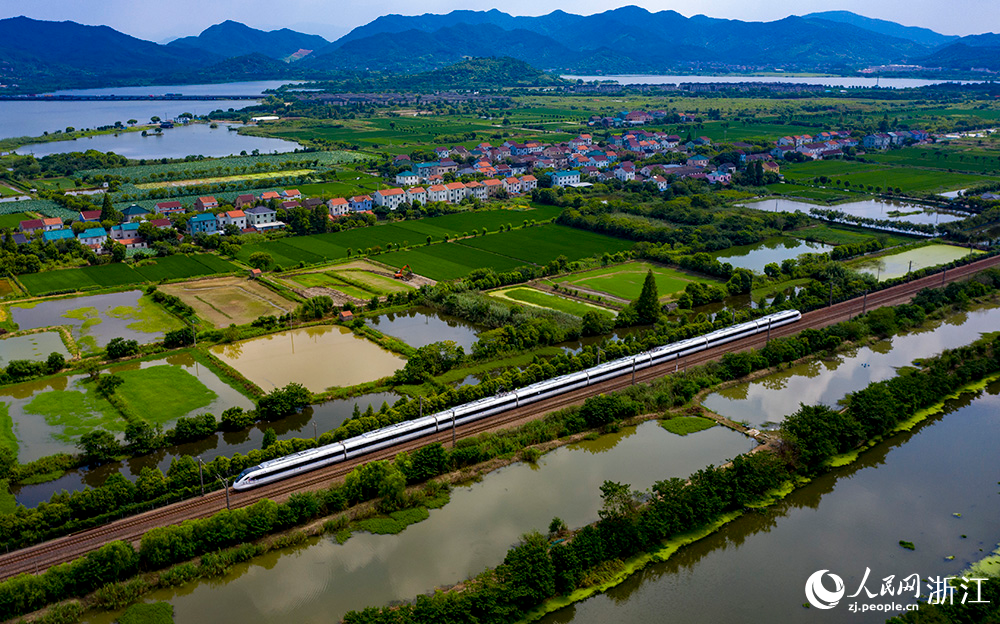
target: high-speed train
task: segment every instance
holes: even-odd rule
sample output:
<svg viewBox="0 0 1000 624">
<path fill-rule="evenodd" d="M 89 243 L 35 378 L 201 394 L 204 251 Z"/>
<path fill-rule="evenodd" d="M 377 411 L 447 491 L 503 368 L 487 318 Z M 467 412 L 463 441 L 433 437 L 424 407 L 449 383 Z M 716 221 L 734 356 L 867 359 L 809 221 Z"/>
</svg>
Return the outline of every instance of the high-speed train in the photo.
<svg viewBox="0 0 1000 624">
<path fill-rule="evenodd" d="M 431 415 L 382 428 L 339 442 L 277 458 L 243 470 L 232 485 L 237 490 L 248 489 L 277 481 L 407 441 L 426 436 L 505 411 L 585 387 L 711 348 L 796 322 L 802 317 L 798 310 L 788 310 L 685 340 L 655 348 L 639 354 L 610 361 L 591 368 L 543 381 L 506 393 L 454 407 Z"/>
</svg>

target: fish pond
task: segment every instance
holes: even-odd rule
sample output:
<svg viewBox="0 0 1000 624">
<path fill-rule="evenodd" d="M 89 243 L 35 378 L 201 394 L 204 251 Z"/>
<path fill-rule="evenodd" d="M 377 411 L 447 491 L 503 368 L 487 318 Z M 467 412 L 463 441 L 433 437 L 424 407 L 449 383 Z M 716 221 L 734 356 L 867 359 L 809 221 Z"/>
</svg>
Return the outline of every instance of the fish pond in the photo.
<svg viewBox="0 0 1000 624">
<path fill-rule="evenodd" d="M 949 263 L 971 254 L 977 254 L 982 252 L 952 245 L 936 244 L 930 244 L 898 253 L 871 258 L 863 258 L 850 263 L 851 267 L 860 272 L 876 276 L 880 281 L 905 276 L 911 271 Z"/>
<path fill-rule="evenodd" d="M 181 322 L 163 310 L 139 290 L 134 290 L 108 294 L 56 299 L 40 300 L 28 303 L 12 304 L 9 309 L 14 322 L 22 329 L 31 329 L 63 325 L 70 326 L 72 334 L 83 352 L 92 352 L 105 347 L 114 337 L 137 340 L 141 345 L 161 340 L 165 332 L 180 328 Z"/>
<path fill-rule="evenodd" d="M 58 353 L 69 359 L 70 355 L 58 331 L 46 331 L 0 339 L 0 366 L 6 366 L 11 360 L 25 360 L 40 361 L 44 360 L 52 353 Z"/>
<path fill-rule="evenodd" d="M 441 313 L 429 307 L 420 306 L 400 312 L 386 314 L 364 320 L 367 325 L 385 334 L 399 339 L 413 347 L 419 348 L 435 342 L 452 341 L 469 353 L 473 344 L 477 341 L 479 332 L 486 329 L 459 318 Z"/>
<path fill-rule="evenodd" d="M 940 209 L 925 205 L 875 199 L 856 201 L 827 206 L 823 206 L 787 199 L 777 198 L 764 200 L 747 204 L 747 207 L 768 211 L 809 213 L 813 209 L 835 210 L 852 216 L 883 220 L 890 220 L 925 225 L 952 222 L 969 217 L 969 214 L 957 211 Z"/>
<path fill-rule="evenodd" d="M 804 253 L 824 253 L 829 251 L 833 248 L 826 244 L 785 237 L 777 236 L 751 245 L 735 246 L 714 255 L 721 262 L 730 264 L 734 267 L 748 269 L 762 274 L 765 266 L 770 263 L 775 263 L 780 265 L 783 260 L 795 258 Z"/>
<path fill-rule="evenodd" d="M 296 381 L 316 394 L 332 387 L 347 387 L 379 379 L 390 375 L 406 363 L 402 358 L 361 337 L 354 335 L 348 328 L 340 326 L 315 326 L 286 331 L 251 339 L 213 347 L 211 352 L 267 392 Z"/>
</svg>

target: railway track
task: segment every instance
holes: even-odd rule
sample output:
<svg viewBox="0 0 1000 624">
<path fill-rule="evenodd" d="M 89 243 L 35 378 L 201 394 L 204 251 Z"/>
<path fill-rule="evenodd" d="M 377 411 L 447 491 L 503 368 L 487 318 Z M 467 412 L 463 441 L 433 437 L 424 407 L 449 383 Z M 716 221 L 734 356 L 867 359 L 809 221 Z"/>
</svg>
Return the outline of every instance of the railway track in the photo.
<svg viewBox="0 0 1000 624">
<path fill-rule="evenodd" d="M 724 353 L 762 347 L 768 339 L 792 335 L 808 328 L 822 328 L 854 317 L 866 310 L 908 302 L 920 290 L 964 279 L 981 270 L 1000 265 L 999 255 L 975 263 L 930 276 L 804 314 L 799 322 L 774 329 L 769 335 L 760 334 L 680 358 L 674 361 L 618 377 L 587 387 L 441 432 L 289 479 L 241 492 L 230 490 L 230 505 L 234 508 L 244 507 L 265 498 L 281 502 L 295 493 L 321 489 L 342 478 L 357 466 L 369 461 L 392 458 L 399 452 L 414 450 L 434 441 L 445 443 L 500 428 L 516 426 L 555 410 L 581 403 L 588 397 L 616 390 L 720 358 Z M 204 518 L 226 507 L 225 491 L 215 491 L 199 497 L 158 508 L 77 533 L 61 537 L 0 556 L 0 580 L 24 573 L 39 573 L 50 567 L 79 557 L 110 541 L 121 540 L 138 545 L 143 534 L 156 527 L 172 525 L 187 519 Z"/>
</svg>

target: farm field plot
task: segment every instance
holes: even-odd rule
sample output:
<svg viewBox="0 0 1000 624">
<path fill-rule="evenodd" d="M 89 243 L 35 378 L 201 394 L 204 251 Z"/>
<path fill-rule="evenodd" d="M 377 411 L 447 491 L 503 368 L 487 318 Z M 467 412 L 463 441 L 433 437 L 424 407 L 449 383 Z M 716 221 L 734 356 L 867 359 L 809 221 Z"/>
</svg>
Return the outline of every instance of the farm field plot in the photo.
<svg viewBox="0 0 1000 624">
<path fill-rule="evenodd" d="M 571 261 L 590 256 L 600 255 L 606 252 L 614 253 L 632 248 L 633 243 L 605 235 L 554 224 L 527 228 L 489 235 L 473 239 L 464 239 L 458 244 L 516 258 L 529 263 L 544 264 L 553 260 L 562 255 Z"/>
<path fill-rule="evenodd" d="M 363 261 L 357 261 L 348 264 L 338 265 L 327 270 L 284 275 L 281 279 L 292 286 L 330 288 L 359 299 L 369 299 L 373 296 L 409 290 L 414 286 L 386 275 L 389 271 L 385 268 Z"/>
<path fill-rule="evenodd" d="M 380 261 L 397 268 L 407 265 L 417 274 L 439 281 L 461 278 L 476 268 L 491 268 L 499 272 L 506 271 L 526 264 L 514 259 L 453 243 L 444 243 L 403 251 L 390 253 L 379 256 Z"/>
<path fill-rule="evenodd" d="M 489 292 L 490 296 L 528 305 L 552 309 L 581 317 L 588 312 L 596 312 L 608 316 L 614 316 L 615 312 L 603 307 L 552 294 L 530 287 L 517 287 Z"/>
<path fill-rule="evenodd" d="M 1000 151 L 953 146 L 936 146 L 912 147 L 875 154 L 870 154 L 865 157 L 880 163 L 912 167 L 946 170 L 951 169 L 958 171 L 1000 175 Z"/>
<path fill-rule="evenodd" d="M 24 183 L 29 188 L 35 188 L 41 190 L 48 190 L 61 191 L 76 188 L 77 185 L 74 179 L 67 177 L 55 177 L 57 178 L 38 179 L 30 180 Z"/>
<path fill-rule="evenodd" d="M 834 185 L 838 181 L 853 188 L 872 186 L 880 188 L 901 188 L 904 192 L 919 193 L 939 192 L 967 187 L 999 179 L 977 175 L 909 167 L 835 161 L 817 161 L 810 163 L 800 164 L 783 168 L 783 172 L 788 180 L 793 181 L 811 180 L 815 177 L 826 176 L 834 180 Z"/>
<path fill-rule="evenodd" d="M 284 298 L 259 283 L 240 277 L 224 277 L 219 278 L 178 283 L 160 286 L 159 289 L 168 294 L 176 296 L 196 310 L 198 316 L 216 327 L 224 327 L 230 324 L 246 324 L 262 316 L 273 315 L 282 315 L 291 311 L 296 307 L 296 303 Z"/>
<path fill-rule="evenodd" d="M 862 242 L 878 237 L 886 237 L 888 246 L 893 246 L 915 242 L 920 239 L 894 234 L 868 231 L 858 228 L 839 226 L 834 227 L 824 224 L 818 224 L 785 233 L 789 236 L 806 240 L 815 241 L 834 246 Z"/>
<path fill-rule="evenodd" d="M 525 219 L 538 221 L 550 219 L 559 214 L 560 207 L 540 206 L 525 210 L 504 209 L 472 211 L 416 220 L 401 221 L 369 227 L 356 228 L 340 232 L 283 238 L 272 241 L 242 246 L 238 255 L 239 259 L 246 262 L 251 254 L 261 251 L 270 254 L 277 265 L 287 268 L 297 265 L 301 262 L 312 264 L 346 258 L 348 248 L 356 255 L 377 246 L 386 249 L 388 244 L 407 246 L 423 245 L 428 235 L 440 241 L 446 235 L 452 237 L 485 227 L 494 233 L 503 225 L 512 224 L 516 226 L 522 223 Z"/>
<path fill-rule="evenodd" d="M 1 299 L 16 293 L 17 291 L 14 286 L 9 279 L 4 278 L 0 278 L 0 299 Z"/>
<path fill-rule="evenodd" d="M 645 262 L 630 262 L 623 264 L 569 275 L 553 279 L 552 282 L 566 288 L 584 288 L 595 291 L 603 292 L 618 298 L 631 301 L 639 297 L 647 272 L 652 270 L 657 286 L 661 301 L 673 299 L 682 292 L 688 283 L 695 282 L 709 284 L 720 284 L 719 280 Z"/>
<path fill-rule="evenodd" d="M 18 229 L 20 221 L 32 219 L 33 217 L 23 212 L 18 212 L 14 213 L 0 215 L 0 229 L 4 229 L 8 228 L 13 229 Z"/>
<path fill-rule="evenodd" d="M 146 264 L 136 267 L 135 271 L 145 280 L 154 282 L 166 279 L 178 279 L 231 272 L 238 269 L 235 265 L 217 256 L 209 254 L 195 254 L 191 255 L 175 255 L 155 259 L 155 264 Z"/>
<path fill-rule="evenodd" d="M 765 187 L 773 194 L 784 197 L 791 197 L 821 202 L 833 202 L 857 197 L 857 194 L 826 188 L 821 188 L 789 183 L 775 183 Z M 767 210 L 767 200 L 763 200 L 750 207 Z"/>
<path fill-rule="evenodd" d="M 19 196 L 24 194 L 24 192 L 16 188 L 10 186 L 6 184 L 0 184 L 0 197 L 10 197 Z"/>
<path fill-rule="evenodd" d="M 204 184 L 229 183 L 264 180 L 289 176 L 300 176 L 312 173 L 313 169 L 294 169 L 294 170 L 254 173 L 229 176 L 221 176 L 168 181 L 142 183 L 135 185 L 138 189 L 146 190 L 151 189 L 180 187 Z"/>
</svg>

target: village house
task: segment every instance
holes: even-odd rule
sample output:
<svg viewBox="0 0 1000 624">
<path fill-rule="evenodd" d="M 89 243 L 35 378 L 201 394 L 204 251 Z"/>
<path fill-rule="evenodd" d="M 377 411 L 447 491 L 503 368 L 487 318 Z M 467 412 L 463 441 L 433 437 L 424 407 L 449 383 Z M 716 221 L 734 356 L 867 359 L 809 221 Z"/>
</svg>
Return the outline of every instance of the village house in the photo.
<svg viewBox="0 0 1000 624">
<path fill-rule="evenodd" d="M 101 227 L 96 227 L 94 228 L 90 228 L 79 234 L 78 239 L 80 243 L 94 249 L 98 249 L 101 247 L 108 237 L 107 231 Z"/>
<path fill-rule="evenodd" d="M 200 213 L 189 219 L 187 225 L 188 233 L 192 235 L 199 234 L 213 234 L 218 232 L 218 227 L 215 215 L 208 213 Z"/>
<path fill-rule="evenodd" d="M 350 198 L 349 202 L 352 210 L 356 212 L 362 212 L 371 211 L 373 207 L 373 200 L 371 196 L 367 195 L 358 195 Z"/>
<path fill-rule="evenodd" d="M 350 203 L 345 198 L 332 198 L 327 203 L 330 217 L 338 217 L 351 213 Z"/>
<path fill-rule="evenodd" d="M 488 197 L 496 197 L 503 188 L 502 182 L 497 179 L 486 179 L 482 183 L 485 189 Z"/>
<path fill-rule="evenodd" d="M 466 191 L 467 195 L 472 197 L 481 201 L 486 201 L 488 198 L 486 187 L 478 181 L 473 181 L 466 184 Z"/>
<path fill-rule="evenodd" d="M 448 202 L 449 193 L 446 186 L 437 184 L 438 185 L 432 185 L 427 188 L 427 198 L 428 202 Z"/>
<path fill-rule="evenodd" d="M 111 239 L 118 241 L 125 239 L 139 238 L 138 231 L 140 223 L 126 223 L 124 224 L 114 226 L 110 229 L 109 234 Z"/>
<path fill-rule="evenodd" d="M 179 213 L 183 213 L 184 209 L 179 201 L 169 201 L 165 202 L 156 203 L 154 211 L 156 214 L 165 215 Z"/>
<path fill-rule="evenodd" d="M 399 185 L 410 186 L 416 185 L 420 182 L 420 178 L 414 171 L 405 171 L 396 174 L 395 179 L 395 183 Z"/>
<path fill-rule="evenodd" d="M 428 196 L 426 190 L 421 187 L 414 187 L 406 190 L 407 202 L 412 205 L 416 202 L 419 202 L 422 206 L 426 204 L 428 200 Z"/>
<path fill-rule="evenodd" d="M 102 210 L 90 210 L 88 211 L 80 211 L 78 220 L 85 223 L 88 222 L 99 222 Z M 178 206 L 180 205 L 178 202 Z"/>
<path fill-rule="evenodd" d="M 562 171 L 553 173 L 551 177 L 553 187 L 566 187 L 571 185 L 580 183 L 580 175 L 578 171 L 568 170 L 570 171 Z"/>
<path fill-rule="evenodd" d="M 194 204 L 194 210 L 201 212 L 207 210 L 215 209 L 219 206 L 218 202 L 214 196 L 204 196 L 197 199 Z"/>
<path fill-rule="evenodd" d="M 58 229 L 56 230 L 44 231 L 42 236 L 45 242 L 53 242 L 59 240 L 73 239 L 74 235 L 71 229 Z"/>
<path fill-rule="evenodd" d="M 405 193 L 402 188 L 395 188 L 376 191 L 373 196 L 374 205 L 387 208 L 393 211 L 399 206 L 405 202 L 406 198 Z"/>
<path fill-rule="evenodd" d="M 537 188 L 537 180 L 534 176 L 530 175 L 525 175 L 520 179 L 521 185 L 521 193 L 528 193 Z M 589 135 L 581 135 L 585 136 L 589 137 Z"/>
<path fill-rule="evenodd" d="M 444 186 L 448 189 L 448 201 L 452 203 L 459 203 L 466 195 L 466 188 L 464 184 L 460 182 L 454 182 Z"/>
<path fill-rule="evenodd" d="M 234 225 L 241 231 L 247 227 L 247 219 L 244 211 L 240 210 L 233 210 L 220 213 L 216 215 L 218 227 L 221 231 L 228 225 Z"/>
<path fill-rule="evenodd" d="M 283 227 L 284 223 L 277 221 L 276 214 L 276 210 L 263 204 L 244 210 L 247 221 L 247 225 L 261 231 Z"/>
<path fill-rule="evenodd" d="M 234 203 L 234 207 L 238 209 L 242 209 L 246 206 L 252 206 L 256 201 L 255 197 L 251 194 L 242 194 L 237 197 Z"/>
</svg>

